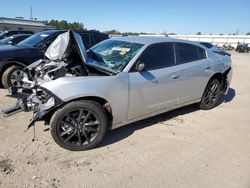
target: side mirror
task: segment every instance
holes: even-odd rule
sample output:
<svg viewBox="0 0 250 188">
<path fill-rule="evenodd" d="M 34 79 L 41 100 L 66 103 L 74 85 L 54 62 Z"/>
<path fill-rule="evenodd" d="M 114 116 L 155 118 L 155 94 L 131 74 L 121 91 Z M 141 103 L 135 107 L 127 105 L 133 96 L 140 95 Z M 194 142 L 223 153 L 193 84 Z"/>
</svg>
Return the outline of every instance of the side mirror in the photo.
<svg viewBox="0 0 250 188">
<path fill-rule="evenodd" d="M 136 71 L 140 72 L 145 68 L 145 64 L 141 61 L 138 61 L 135 67 Z"/>
</svg>

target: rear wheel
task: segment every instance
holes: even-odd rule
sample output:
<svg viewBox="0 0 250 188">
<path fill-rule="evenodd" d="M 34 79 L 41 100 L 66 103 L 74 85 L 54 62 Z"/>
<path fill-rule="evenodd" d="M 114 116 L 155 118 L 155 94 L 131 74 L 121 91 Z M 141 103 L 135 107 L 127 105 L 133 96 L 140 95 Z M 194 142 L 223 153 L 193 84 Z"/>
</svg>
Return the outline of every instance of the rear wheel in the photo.
<svg viewBox="0 0 250 188">
<path fill-rule="evenodd" d="M 51 134 L 56 143 L 63 148 L 69 150 L 74 151 L 78 151 L 90 149 L 96 146 L 102 140 L 105 135 L 107 128 L 108 121 L 107 118 L 106 113 L 102 106 L 98 103 L 94 101 L 83 100 L 77 101 L 69 103 L 60 109 L 56 111 L 52 118 L 51 123 Z"/>
<path fill-rule="evenodd" d="M 219 99 L 220 95 L 221 86 L 219 80 L 215 79 L 211 79 L 213 80 L 210 80 L 204 92 L 200 104 L 199 102 L 199 107 L 202 109 L 207 110 L 211 109 L 216 106 L 217 103 Z"/>
<path fill-rule="evenodd" d="M 23 74 L 22 73 L 23 68 L 19 66 L 15 65 L 14 65 L 10 67 L 5 70 L 2 76 L 2 83 L 4 87 L 5 88 L 7 89 L 11 87 L 13 89 L 17 89 L 21 87 L 22 85 Z"/>
</svg>

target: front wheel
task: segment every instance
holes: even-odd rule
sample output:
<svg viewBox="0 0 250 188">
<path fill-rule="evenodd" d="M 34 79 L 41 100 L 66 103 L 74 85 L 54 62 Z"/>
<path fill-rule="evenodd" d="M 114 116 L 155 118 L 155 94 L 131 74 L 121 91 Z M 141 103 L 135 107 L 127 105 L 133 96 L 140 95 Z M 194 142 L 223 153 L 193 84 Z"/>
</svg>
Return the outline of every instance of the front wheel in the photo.
<svg viewBox="0 0 250 188">
<path fill-rule="evenodd" d="M 206 87 L 204 92 L 200 104 L 199 102 L 199 107 L 204 110 L 208 110 L 214 108 L 216 105 L 219 99 L 220 95 L 221 86 L 219 80 L 215 79 L 211 79 L 213 80 L 210 80 Z"/>
<path fill-rule="evenodd" d="M 105 135 L 107 128 L 108 122 L 106 113 L 102 106 L 98 103 L 94 101 L 84 100 L 79 101 L 70 102 L 60 109 L 56 111 L 52 118 L 51 123 L 51 134 L 55 142 L 60 146 L 65 149 L 73 151 L 78 151 L 91 149 L 97 145 L 102 140 Z"/>
</svg>

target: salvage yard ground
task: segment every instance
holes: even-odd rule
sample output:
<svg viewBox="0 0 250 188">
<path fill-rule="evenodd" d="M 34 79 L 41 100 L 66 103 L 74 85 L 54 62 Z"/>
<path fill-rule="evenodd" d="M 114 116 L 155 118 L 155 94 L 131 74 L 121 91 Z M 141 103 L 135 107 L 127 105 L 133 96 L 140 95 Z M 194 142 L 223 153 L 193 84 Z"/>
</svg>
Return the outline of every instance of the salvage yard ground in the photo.
<svg viewBox="0 0 250 188">
<path fill-rule="evenodd" d="M 233 187 L 250 188 L 250 54 L 244 54 L 232 53 L 233 66 L 234 70 L 232 83 L 228 95 L 223 97 L 219 105 L 212 110 L 208 111 L 199 110 L 193 106 L 186 107 L 126 126 L 110 132 L 98 148 L 89 151 L 79 152 L 72 152 L 59 148 L 51 138 L 48 128 L 41 123 L 36 124 L 36 140 L 32 142 L 33 134 L 33 129 L 25 131 L 32 113 L 21 113 L 7 119 L 0 114 L 0 187 L 111 187 L 115 188 L 120 187 L 190 187 L 194 188 L 215 187 Z M 0 90 L 0 109 L 16 101 L 6 96 L 6 90 Z"/>
</svg>

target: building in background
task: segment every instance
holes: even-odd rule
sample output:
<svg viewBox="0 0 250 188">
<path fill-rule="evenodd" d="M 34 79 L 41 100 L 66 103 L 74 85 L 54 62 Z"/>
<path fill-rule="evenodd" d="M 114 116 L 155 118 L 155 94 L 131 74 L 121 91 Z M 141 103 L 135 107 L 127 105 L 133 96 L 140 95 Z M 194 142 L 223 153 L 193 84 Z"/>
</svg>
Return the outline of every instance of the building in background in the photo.
<svg viewBox="0 0 250 188">
<path fill-rule="evenodd" d="M 0 31 L 9 30 L 27 30 L 35 32 L 39 32 L 45 30 L 55 29 L 55 27 L 53 26 L 48 26 L 44 21 L 40 21 L 34 20 L 25 19 L 21 17 L 14 18 L 0 17 Z"/>
</svg>

